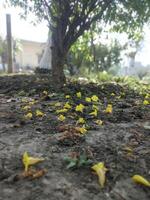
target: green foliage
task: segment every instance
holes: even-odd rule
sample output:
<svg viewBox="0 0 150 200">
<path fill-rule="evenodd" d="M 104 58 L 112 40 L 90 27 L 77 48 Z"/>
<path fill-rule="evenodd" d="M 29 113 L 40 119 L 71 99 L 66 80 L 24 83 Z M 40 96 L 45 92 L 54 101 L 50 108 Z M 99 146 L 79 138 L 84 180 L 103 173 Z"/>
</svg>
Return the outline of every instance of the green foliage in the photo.
<svg viewBox="0 0 150 200">
<path fill-rule="evenodd" d="M 122 48 L 119 43 L 115 40 L 116 41 L 112 41 L 110 45 L 104 45 L 102 44 L 96 45 L 96 61 L 97 69 L 99 69 L 101 71 L 106 70 L 106 71 L 111 67 L 115 65 L 118 65 L 120 63 L 121 59 L 121 52 Z"/>
<path fill-rule="evenodd" d="M 105 71 L 99 72 L 90 72 L 90 74 L 86 68 L 81 68 L 81 72 L 80 74 L 81 76 L 79 77 L 77 78 L 81 79 L 81 77 L 83 78 L 84 80 L 84 78 L 89 80 L 87 81 L 91 81 L 95 83 L 102 82 L 106 82 L 113 81 L 114 78 L 113 75 L 112 75 L 109 73 Z"/>
<path fill-rule="evenodd" d="M 112 80 L 112 75 L 111 75 L 105 71 L 98 73 L 97 76 L 97 80 L 101 82 L 104 82 Z"/>
<path fill-rule="evenodd" d="M 82 36 L 84 37 L 80 37 L 77 41 L 71 48 L 70 53 L 69 51 L 68 61 L 68 65 L 73 65 L 77 67 L 78 69 L 82 67 L 83 65 L 87 64 L 92 61 L 92 56 L 90 51 L 89 36 L 89 32 L 87 32 Z"/>
<path fill-rule="evenodd" d="M 77 40 L 77 42 L 73 45 L 69 54 L 69 60 L 68 64 L 70 67 L 70 65 L 74 66 L 78 69 L 84 68 L 84 67 L 89 69 L 90 73 L 91 72 L 105 71 L 104 70 L 108 71 L 108 69 L 119 64 L 121 60 L 121 50 L 123 49 L 117 40 L 111 41 L 111 44 L 105 44 L 99 43 L 91 45 L 90 40 L 90 36 L 89 32 L 85 32 L 87 33 L 85 34 Z M 92 51 L 93 47 L 94 49 L 94 54 Z"/>
<path fill-rule="evenodd" d="M 118 32 L 125 32 L 128 34 L 129 38 L 133 38 L 136 32 L 140 33 L 145 22 L 148 22 L 150 17 L 150 1 L 148 0 L 141 1 L 137 0 L 131 0 L 127 1 L 118 1 L 121 3 L 117 5 L 115 5 L 116 1 L 114 1 L 112 8 L 108 14 L 106 18 L 107 19 L 112 18 L 110 19 L 114 22 L 112 26 L 112 29 Z"/>
<path fill-rule="evenodd" d="M 150 81 L 149 76 L 145 76 L 141 81 L 138 77 L 132 76 L 115 76 L 105 71 L 101 72 L 96 72 L 98 73 L 92 72 L 88 73 L 88 70 L 84 68 L 85 69 L 81 68 L 81 76 L 76 78 L 94 82 L 95 83 L 111 82 L 115 82 L 124 86 L 126 86 L 133 90 L 134 90 L 138 93 L 145 94 L 147 94 L 150 89 Z"/>
<path fill-rule="evenodd" d="M 73 168 L 77 168 L 81 167 L 86 166 L 92 163 L 92 161 L 84 154 L 80 154 L 82 155 L 79 155 L 71 157 L 69 156 L 64 158 L 64 160 L 68 163 L 67 168 L 68 169 Z"/>
<path fill-rule="evenodd" d="M 145 95 L 148 93 L 149 93 L 150 89 L 150 85 L 148 81 L 147 82 L 145 81 L 140 81 L 140 79 L 136 77 L 129 76 L 125 76 L 121 77 L 117 76 L 119 77 L 114 77 L 113 80 L 116 81 L 116 82 L 127 86 L 131 89 L 136 91 L 137 93 Z"/>
</svg>

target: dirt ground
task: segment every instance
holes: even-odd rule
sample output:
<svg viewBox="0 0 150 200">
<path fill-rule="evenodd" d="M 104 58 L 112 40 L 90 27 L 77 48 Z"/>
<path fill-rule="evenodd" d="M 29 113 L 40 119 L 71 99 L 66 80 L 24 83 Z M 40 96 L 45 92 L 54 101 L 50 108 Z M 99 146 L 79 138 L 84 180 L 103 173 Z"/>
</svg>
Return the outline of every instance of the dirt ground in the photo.
<svg viewBox="0 0 150 200">
<path fill-rule="evenodd" d="M 59 91 L 55 92 L 48 77 L 43 77 L 19 75 L 17 76 L 10 76 L 0 77 L 0 200 L 101 200 L 150 200 L 150 192 L 149 188 L 133 182 L 131 178 L 133 175 L 138 174 L 150 181 L 150 105 L 142 105 L 144 97 L 126 86 L 122 86 L 115 83 L 105 83 L 98 85 L 92 83 L 86 84 L 81 84 L 74 82 L 70 82 Z M 61 122 L 57 119 L 56 108 L 54 104 L 59 102 L 62 104 L 67 101 L 65 95 L 70 95 L 72 99 L 71 101 L 72 105 L 81 103 L 86 105 L 88 110 L 88 103 L 83 100 L 86 96 L 97 95 L 100 100 L 99 105 L 101 110 L 96 118 L 90 116 L 86 113 L 82 113 L 82 117 L 86 119 L 88 132 L 81 137 L 78 135 L 69 135 L 70 131 L 74 134 L 74 128 L 76 124 L 77 115 L 73 109 L 67 114 L 65 114 L 66 118 L 65 122 Z M 25 151 L 35 157 L 44 157 L 45 161 L 32 167 L 38 170 L 43 170 L 45 173 L 37 178 L 20 176 L 24 170 L 22 162 L 22 156 Z M 78 155 L 86 155 L 91 161 L 91 165 L 79 166 L 72 169 L 67 169 L 67 164 L 64 158 L 73 154 Z M 98 182 L 98 178 L 91 169 L 92 165 L 100 162 L 104 162 L 107 168 L 105 188 L 101 189 Z M 36 117 L 33 113 L 32 119 L 26 119 L 25 116 L 28 112 L 23 109 L 27 105 L 31 105 L 31 112 L 34 113 L 37 108 L 45 114 L 41 117 Z M 108 114 L 103 111 L 108 103 L 113 105 L 113 112 Z M 95 119 L 99 119 L 103 121 L 102 125 L 95 125 Z M 76 99 L 76 93 L 81 92 L 82 98 Z M 48 95 L 42 92 L 47 91 Z"/>
</svg>

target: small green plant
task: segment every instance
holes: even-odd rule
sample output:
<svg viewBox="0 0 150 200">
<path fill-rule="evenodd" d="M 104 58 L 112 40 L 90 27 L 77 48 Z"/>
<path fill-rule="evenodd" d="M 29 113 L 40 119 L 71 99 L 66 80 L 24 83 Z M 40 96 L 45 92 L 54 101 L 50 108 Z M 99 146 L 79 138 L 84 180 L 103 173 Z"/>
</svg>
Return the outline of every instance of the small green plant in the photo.
<svg viewBox="0 0 150 200">
<path fill-rule="evenodd" d="M 74 152 L 69 156 L 65 157 L 64 160 L 68 163 L 67 168 L 68 169 L 72 169 L 70 168 L 74 169 L 72 168 L 77 168 L 89 165 L 92 163 L 92 159 L 91 161 L 85 153 L 81 154 L 77 153 L 78 152 Z"/>
</svg>

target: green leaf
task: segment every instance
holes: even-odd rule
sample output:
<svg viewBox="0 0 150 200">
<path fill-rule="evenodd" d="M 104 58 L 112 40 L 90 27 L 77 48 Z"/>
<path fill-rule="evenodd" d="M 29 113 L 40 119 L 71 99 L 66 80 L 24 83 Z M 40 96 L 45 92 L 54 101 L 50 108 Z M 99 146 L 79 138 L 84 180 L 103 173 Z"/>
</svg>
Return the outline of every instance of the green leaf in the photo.
<svg viewBox="0 0 150 200">
<path fill-rule="evenodd" d="M 77 162 L 73 161 L 72 161 L 67 165 L 67 169 L 73 168 L 77 166 Z"/>
</svg>

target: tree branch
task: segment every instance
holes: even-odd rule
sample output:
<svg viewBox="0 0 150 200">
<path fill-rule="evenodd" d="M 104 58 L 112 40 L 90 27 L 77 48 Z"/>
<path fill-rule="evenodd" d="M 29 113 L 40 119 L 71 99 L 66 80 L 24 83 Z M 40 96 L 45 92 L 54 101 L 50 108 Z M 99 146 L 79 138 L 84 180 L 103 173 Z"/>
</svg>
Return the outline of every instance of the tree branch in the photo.
<svg viewBox="0 0 150 200">
<path fill-rule="evenodd" d="M 92 16 L 94 17 L 89 17 L 90 13 L 93 12 L 96 7 L 100 5 L 98 4 L 96 5 L 97 0 L 96 2 L 95 0 L 95 4 L 92 4 L 91 2 L 91 7 L 89 8 L 89 12 L 83 17 L 85 18 L 80 18 L 79 17 L 78 22 L 76 18 L 76 23 L 72 24 L 72 27 L 73 25 L 75 26 L 71 28 L 73 29 L 71 30 L 73 31 L 69 30 L 65 38 L 64 45 L 66 49 L 66 52 L 71 46 L 78 38 L 79 37 L 84 33 L 84 31 L 89 29 L 92 23 L 98 19 L 101 19 L 103 15 L 106 10 L 111 4 L 114 1 L 112 0 L 107 0 L 107 3 L 105 0 L 103 7 L 101 4 L 101 10 L 98 14 L 94 15 Z M 77 27 L 79 27 L 79 30 L 77 30 Z"/>
</svg>

